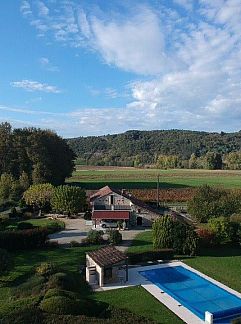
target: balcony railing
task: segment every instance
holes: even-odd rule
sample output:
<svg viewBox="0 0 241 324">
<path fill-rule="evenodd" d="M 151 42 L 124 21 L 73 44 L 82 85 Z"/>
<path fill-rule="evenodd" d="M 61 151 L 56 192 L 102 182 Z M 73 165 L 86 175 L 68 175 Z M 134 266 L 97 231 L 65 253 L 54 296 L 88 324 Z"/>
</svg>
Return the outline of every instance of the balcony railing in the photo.
<svg viewBox="0 0 241 324">
<path fill-rule="evenodd" d="M 94 210 L 131 210 L 131 207 L 128 205 L 95 205 L 93 206 Z"/>
</svg>

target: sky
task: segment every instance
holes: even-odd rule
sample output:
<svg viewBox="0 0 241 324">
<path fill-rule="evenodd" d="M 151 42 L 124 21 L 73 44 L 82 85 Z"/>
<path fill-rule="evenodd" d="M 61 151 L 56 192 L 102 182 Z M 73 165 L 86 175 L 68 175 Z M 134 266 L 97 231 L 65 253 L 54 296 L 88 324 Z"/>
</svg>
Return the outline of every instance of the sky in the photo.
<svg viewBox="0 0 241 324">
<path fill-rule="evenodd" d="M 50 129 L 67 138 L 71 137 L 119 133 L 132 129 L 144 130 L 163 129 L 181 129 L 230 132 L 241 130 L 241 0 L 49 0 L 15 0 L 13 1 L 0 1 L 0 122 L 7 121 L 15 127 L 38 127 Z"/>
</svg>

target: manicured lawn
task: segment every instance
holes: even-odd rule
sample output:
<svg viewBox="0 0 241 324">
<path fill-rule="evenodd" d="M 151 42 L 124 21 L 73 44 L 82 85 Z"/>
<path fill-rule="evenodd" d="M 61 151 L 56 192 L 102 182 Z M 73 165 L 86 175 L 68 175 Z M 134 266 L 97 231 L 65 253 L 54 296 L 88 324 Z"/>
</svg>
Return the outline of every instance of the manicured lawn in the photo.
<svg viewBox="0 0 241 324">
<path fill-rule="evenodd" d="M 152 232 L 151 230 L 149 231 L 145 231 L 138 234 L 132 242 L 132 245 L 128 248 L 128 252 L 135 253 L 147 251 L 151 249 L 153 245 L 152 242 Z"/>
<path fill-rule="evenodd" d="M 134 313 L 144 316 L 148 318 L 156 321 L 163 324 L 170 324 L 183 323 L 181 320 L 157 300 L 143 288 L 139 286 L 135 287 L 123 288 L 117 290 L 113 290 L 109 291 L 96 293 L 94 297 L 96 299 L 99 301 L 105 302 L 114 306 L 127 309 Z"/>
<path fill-rule="evenodd" d="M 77 168 L 72 177 L 68 179 L 68 182 L 73 182 L 86 189 L 97 189 L 109 184 L 117 188 L 125 188 L 129 189 L 142 188 L 156 188 L 157 179 L 157 175 L 160 174 L 160 188 L 175 188 L 196 187 L 204 184 L 220 186 L 227 188 L 241 188 L 241 171 L 227 170 L 202 170 L 180 169 L 171 169 L 167 170 L 153 169 L 142 169 L 113 167 L 111 168 L 82 166 Z"/>
<path fill-rule="evenodd" d="M 64 227 L 64 222 L 58 220 L 54 220 L 46 218 L 42 218 L 38 219 L 30 219 L 23 222 L 25 222 L 30 223 L 34 226 L 43 227 L 49 227 L 54 226 L 57 222 L 63 229 Z M 21 221 L 22 224 L 23 221 Z"/>
</svg>

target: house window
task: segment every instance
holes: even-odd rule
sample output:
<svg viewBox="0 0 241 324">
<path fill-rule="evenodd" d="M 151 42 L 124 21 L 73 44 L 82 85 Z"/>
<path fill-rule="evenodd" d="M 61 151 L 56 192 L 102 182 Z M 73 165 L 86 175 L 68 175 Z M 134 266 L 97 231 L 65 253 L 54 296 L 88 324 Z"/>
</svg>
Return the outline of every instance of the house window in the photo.
<svg viewBox="0 0 241 324">
<path fill-rule="evenodd" d="M 113 205 L 114 203 L 114 195 L 111 195 L 110 198 L 110 204 Z"/>
</svg>

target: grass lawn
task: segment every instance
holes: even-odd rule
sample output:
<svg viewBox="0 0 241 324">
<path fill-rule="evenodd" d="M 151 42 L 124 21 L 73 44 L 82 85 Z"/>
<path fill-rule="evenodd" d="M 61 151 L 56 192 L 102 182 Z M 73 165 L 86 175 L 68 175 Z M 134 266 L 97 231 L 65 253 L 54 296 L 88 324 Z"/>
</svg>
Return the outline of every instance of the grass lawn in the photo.
<svg viewBox="0 0 241 324">
<path fill-rule="evenodd" d="M 127 309 L 134 313 L 144 316 L 150 319 L 154 320 L 159 323 L 165 324 L 170 324 L 183 323 L 181 320 L 157 300 L 143 288 L 139 286 L 136 287 L 122 288 L 121 289 L 103 292 L 96 293 L 94 297 L 96 300 L 108 303 L 116 307 L 119 307 Z"/>
<path fill-rule="evenodd" d="M 19 221 L 22 223 L 24 222 L 26 223 L 30 223 L 34 226 L 39 227 L 49 227 L 54 226 L 57 222 L 63 229 L 64 227 L 64 222 L 58 220 L 54 220 L 46 218 L 41 218 L 39 219 L 31 219 L 23 221 Z"/>
<path fill-rule="evenodd" d="M 159 173 L 160 177 L 160 188 L 175 188 L 196 187 L 204 184 L 220 186 L 227 188 L 241 188 L 241 171 L 231 170 L 202 170 L 180 169 L 171 169 L 167 170 L 153 169 L 143 169 L 112 167 L 113 168 L 81 166 L 83 167 L 77 167 L 77 169 L 67 181 L 78 184 L 85 189 L 97 189 L 108 184 L 116 187 L 129 189 L 156 188 L 157 176 Z"/>
</svg>

